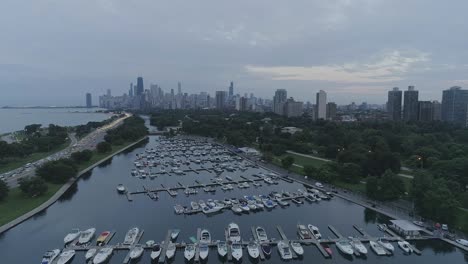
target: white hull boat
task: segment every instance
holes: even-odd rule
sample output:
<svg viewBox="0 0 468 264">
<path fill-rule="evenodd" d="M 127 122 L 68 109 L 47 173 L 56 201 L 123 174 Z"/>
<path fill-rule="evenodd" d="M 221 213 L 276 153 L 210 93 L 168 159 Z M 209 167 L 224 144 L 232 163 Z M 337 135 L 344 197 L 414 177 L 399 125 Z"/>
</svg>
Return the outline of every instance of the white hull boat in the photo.
<svg viewBox="0 0 468 264">
<path fill-rule="evenodd" d="M 92 248 L 90 249 L 86 252 L 85 257 L 86 261 L 87 261 L 92 258 L 93 258 L 97 251 L 97 249 L 96 248 Z"/>
<path fill-rule="evenodd" d="M 202 244 L 199 245 L 199 255 L 202 260 L 205 260 L 208 256 L 209 252 L 209 248 L 207 244 L 202 243 Z"/>
<path fill-rule="evenodd" d="M 96 228 L 91 228 L 81 232 L 81 233 L 79 237 L 79 244 L 84 244 L 89 243 L 92 238 L 94 235 L 96 231 Z"/>
<path fill-rule="evenodd" d="M 254 242 L 252 241 L 248 243 L 247 247 L 249 255 L 251 258 L 256 259 L 258 258 L 260 253 L 259 248 L 259 246 L 257 242 Z"/>
<path fill-rule="evenodd" d="M 56 263 L 59 264 L 65 264 L 69 262 L 75 255 L 75 250 L 64 250 L 59 256 Z"/>
<path fill-rule="evenodd" d="M 200 243 L 211 243 L 211 236 L 210 232 L 206 229 L 202 229 L 204 230 L 201 230 L 200 237 Z"/>
<path fill-rule="evenodd" d="M 150 255 L 151 259 L 154 260 L 160 256 L 161 250 L 161 246 L 159 244 L 155 244 L 152 249 L 152 251 Z"/>
<path fill-rule="evenodd" d="M 227 237 L 229 241 L 234 242 L 240 242 L 241 238 L 239 226 L 238 225 L 234 223 L 230 223 L 228 226 L 227 231 Z"/>
<path fill-rule="evenodd" d="M 353 255 L 354 253 L 353 247 L 351 245 L 347 240 L 342 239 L 342 240 L 337 241 L 336 244 L 337 248 L 343 253 L 349 255 Z"/>
<path fill-rule="evenodd" d="M 180 230 L 178 229 L 173 229 L 171 233 L 171 240 L 175 240 L 178 236 L 180 232 Z"/>
<path fill-rule="evenodd" d="M 304 254 L 304 250 L 302 246 L 299 242 L 290 242 L 291 247 L 294 252 L 298 255 L 300 256 Z"/>
<path fill-rule="evenodd" d="M 367 249 L 360 240 L 353 238 L 349 238 L 351 239 L 350 243 L 356 253 L 357 252 L 359 254 L 364 254 L 364 255 L 368 253 L 368 251 Z"/>
<path fill-rule="evenodd" d="M 101 251 L 100 249 L 96 255 L 93 259 L 93 264 L 99 264 L 103 263 L 109 258 L 113 251 L 113 248 L 108 247 L 106 248 L 102 248 Z"/>
<path fill-rule="evenodd" d="M 378 243 L 387 250 L 391 253 L 393 253 L 394 249 L 394 247 L 387 239 L 383 238 L 382 238 L 378 240 Z"/>
<path fill-rule="evenodd" d="M 308 228 L 312 234 L 317 240 L 321 239 L 322 236 L 318 228 L 319 227 L 317 227 L 313 225 L 310 224 L 309 223 Z"/>
<path fill-rule="evenodd" d="M 184 253 L 184 257 L 189 261 L 194 257 L 195 253 L 195 248 L 193 244 L 188 244 L 185 248 Z"/>
<path fill-rule="evenodd" d="M 410 244 L 406 241 L 398 241 L 397 243 L 400 248 L 407 254 L 413 253 L 411 252 L 413 251 L 412 248 L 410 246 Z"/>
<path fill-rule="evenodd" d="M 278 249 L 278 251 L 280 255 L 283 260 L 288 260 L 292 259 L 292 254 L 289 245 L 284 241 L 279 241 L 277 245 Z"/>
<path fill-rule="evenodd" d="M 231 245 L 232 257 L 238 261 L 242 258 L 243 252 L 242 253 L 242 248 L 241 244 L 237 243 L 234 243 Z"/>
<path fill-rule="evenodd" d="M 386 255 L 387 253 L 385 249 L 378 243 L 374 241 L 371 240 L 369 243 L 370 243 L 370 246 L 375 253 L 380 256 Z"/>
<path fill-rule="evenodd" d="M 53 249 L 55 250 L 47 251 L 44 255 L 41 264 L 51 264 L 57 257 L 60 253 L 60 250 L 58 249 Z"/>
<path fill-rule="evenodd" d="M 255 231 L 256 231 L 257 236 L 260 242 L 264 242 L 268 240 L 268 237 L 264 228 L 259 226 L 257 226 Z"/>
<path fill-rule="evenodd" d="M 228 251 L 226 242 L 220 241 L 217 244 L 217 249 L 218 253 L 221 257 L 225 257 L 227 255 L 227 251 Z"/>
<path fill-rule="evenodd" d="M 81 233 L 82 232 L 78 229 L 73 229 L 71 232 L 64 237 L 64 244 L 67 244 L 73 241 L 79 237 Z"/>
<path fill-rule="evenodd" d="M 166 254 L 167 259 L 169 259 L 173 258 L 175 254 L 176 248 L 175 244 L 171 242 L 170 241 L 167 247 Z"/>
<path fill-rule="evenodd" d="M 140 245 L 134 245 L 136 246 L 132 249 L 131 250 L 129 254 L 130 259 L 136 259 L 142 256 L 143 252 L 144 252 L 144 248 Z"/>
<path fill-rule="evenodd" d="M 135 227 L 129 230 L 126 235 L 123 244 L 125 245 L 129 245 L 134 244 L 139 233 L 139 228 Z"/>
</svg>

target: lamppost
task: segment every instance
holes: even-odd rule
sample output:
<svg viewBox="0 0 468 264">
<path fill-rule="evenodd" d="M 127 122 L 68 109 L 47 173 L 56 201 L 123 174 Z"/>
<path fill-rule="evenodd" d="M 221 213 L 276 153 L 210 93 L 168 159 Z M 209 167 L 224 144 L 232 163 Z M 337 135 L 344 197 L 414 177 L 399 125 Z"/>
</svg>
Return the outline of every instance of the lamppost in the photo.
<svg viewBox="0 0 468 264">
<path fill-rule="evenodd" d="M 421 165 L 420 166 L 422 170 L 423 168 L 424 163 L 423 165 L 423 159 L 420 155 L 419 157 L 418 155 L 417 160 L 420 161 Z"/>
</svg>

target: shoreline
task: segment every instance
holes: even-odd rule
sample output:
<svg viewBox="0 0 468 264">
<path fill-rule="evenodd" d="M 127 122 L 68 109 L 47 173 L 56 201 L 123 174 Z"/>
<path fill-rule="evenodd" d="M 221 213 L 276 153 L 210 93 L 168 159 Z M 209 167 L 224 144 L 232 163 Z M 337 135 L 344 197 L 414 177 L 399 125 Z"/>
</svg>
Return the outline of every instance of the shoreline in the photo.
<svg viewBox="0 0 468 264">
<path fill-rule="evenodd" d="M 10 229 L 18 225 L 46 209 L 55 203 L 68 189 L 81 178 L 81 176 L 114 156 L 130 148 L 147 139 L 148 135 L 120 149 L 113 153 L 112 153 L 100 160 L 86 168 L 78 172 L 78 174 L 67 182 L 51 197 L 47 201 L 35 208 L 30 211 L 7 223 L 1 226 L 0 227 L 0 235 L 1 235 Z"/>
</svg>

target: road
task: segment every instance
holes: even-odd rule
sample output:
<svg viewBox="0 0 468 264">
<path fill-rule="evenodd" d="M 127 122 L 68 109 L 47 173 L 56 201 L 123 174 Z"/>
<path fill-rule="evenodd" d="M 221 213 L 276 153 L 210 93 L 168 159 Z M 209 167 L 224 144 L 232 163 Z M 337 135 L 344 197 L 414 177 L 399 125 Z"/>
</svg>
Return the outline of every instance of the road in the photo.
<svg viewBox="0 0 468 264">
<path fill-rule="evenodd" d="M 9 172 L 4 173 L 3 175 L 10 175 L 4 180 L 10 188 L 14 188 L 18 186 L 18 179 L 25 177 L 35 176 L 35 172 L 36 168 L 40 166 L 47 161 L 56 160 L 64 158 L 70 157 L 71 153 L 87 149 L 92 150 L 96 147 L 97 144 L 103 141 L 106 134 L 108 130 L 120 125 L 123 121 L 125 119 L 132 115 L 125 113 L 125 117 L 120 118 L 104 126 L 97 129 L 78 141 L 74 133 L 70 133 L 69 136 L 71 142 L 68 147 L 47 157 L 34 162 L 16 169 Z"/>
</svg>

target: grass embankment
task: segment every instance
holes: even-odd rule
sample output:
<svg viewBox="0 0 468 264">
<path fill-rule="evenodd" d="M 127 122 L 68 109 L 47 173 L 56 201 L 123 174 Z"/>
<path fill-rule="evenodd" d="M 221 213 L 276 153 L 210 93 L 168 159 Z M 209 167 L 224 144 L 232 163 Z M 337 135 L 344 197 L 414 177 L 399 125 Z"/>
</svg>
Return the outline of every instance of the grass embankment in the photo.
<svg viewBox="0 0 468 264">
<path fill-rule="evenodd" d="M 31 163 L 36 161 L 47 157 L 68 147 L 70 143 L 70 139 L 69 139 L 64 143 L 47 152 L 37 152 L 30 155 L 26 157 L 18 159 L 16 159 L 13 161 L 2 165 L 0 169 L 0 174 L 3 173 L 16 169 L 23 166 L 28 163 Z"/>
<path fill-rule="evenodd" d="M 40 196 L 31 198 L 24 194 L 18 187 L 10 189 L 9 195 L 7 197 L 4 201 L 0 202 L 0 226 L 5 224 L 11 221 L 32 210 L 48 200 L 51 197 L 64 185 L 62 184 L 54 184 L 48 183 L 48 191 L 44 194 Z M 94 149 L 92 158 L 88 161 L 78 165 L 79 172 L 80 171 L 88 167 L 110 155 L 112 155 L 118 151 L 135 142 L 127 142 L 120 145 L 112 145 L 112 150 L 108 152 L 104 153 L 99 153 Z"/>
<path fill-rule="evenodd" d="M 455 228 L 456 228 L 464 232 L 464 233 L 468 233 L 468 211 L 463 209 L 459 208 L 459 210 L 456 217 L 457 219 L 455 223 Z"/>
</svg>

